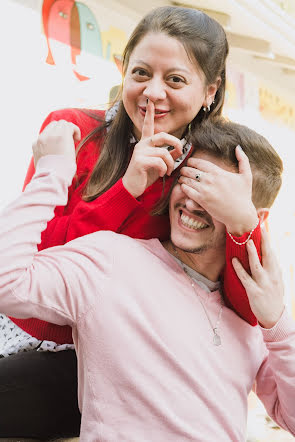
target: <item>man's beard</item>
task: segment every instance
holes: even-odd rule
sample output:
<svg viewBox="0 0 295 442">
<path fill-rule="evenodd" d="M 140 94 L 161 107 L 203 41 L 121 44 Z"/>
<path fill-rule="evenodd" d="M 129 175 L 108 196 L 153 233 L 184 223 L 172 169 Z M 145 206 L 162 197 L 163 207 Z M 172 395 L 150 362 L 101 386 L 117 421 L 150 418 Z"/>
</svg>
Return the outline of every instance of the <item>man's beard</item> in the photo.
<svg viewBox="0 0 295 442">
<path fill-rule="evenodd" d="M 212 218 L 209 213 L 199 210 L 195 210 L 191 213 L 196 216 L 208 225 L 206 227 L 212 229 L 212 236 L 203 244 L 193 247 L 185 247 L 179 246 L 174 243 L 172 239 L 172 235 L 170 235 L 170 240 L 173 247 L 178 249 L 184 252 L 193 254 L 200 255 L 206 252 L 211 249 L 216 249 L 216 250 L 220 247 L 221 243 L 221 239 L 216 234 L 215 230 L 215 226 Z M 226 241 L 226 237 L 224 234 L 224 240 L 221 244 L 225 246 Z M 175 208 L 182 208 L 182 205 L 178 204 Z"/>
<path fill-rule="evenodd" d="M 209 238 L 208 241 L 200 245 L 194 247 L 184 246 L 175 244 L 172 239 L 172 236 L 170 236 L 170 240 L 173 247 L 178 249 L 184 252 L 193 254 L 200 255 L 208 251 L 209 250 L 215 249 L 216 251 L 220 249 L 221 246 L 225 248 L 226 242 L 226 235 L 222 238 L 218 235 L 219 236 L 214 235 L 214 231 L 213 233 L 213 237 Z"/>
<path fill-rule="evenodd" d="M 204 244 L 200 246 L 191 248 L 185 248 L 175 244 L 170 237 L 170 240 L 173 246 L 173 248 L 176 248 L 182 251 L 187 253 L 196 254 L 200 255 L 213 247 L 214 247 L 213 241 L 212 243 L 210 240 L 210 243 Z"/>
</svg>

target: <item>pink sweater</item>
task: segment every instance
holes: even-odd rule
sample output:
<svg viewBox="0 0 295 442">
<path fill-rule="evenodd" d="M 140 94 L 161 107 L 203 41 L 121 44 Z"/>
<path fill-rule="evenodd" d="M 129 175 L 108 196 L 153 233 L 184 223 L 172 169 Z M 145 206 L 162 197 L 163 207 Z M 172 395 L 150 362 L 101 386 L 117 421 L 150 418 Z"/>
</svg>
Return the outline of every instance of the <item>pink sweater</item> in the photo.
<svg viewBox="0 0 295 442">
<path fill-rule="evenodd" d="M 1 213 L 0 221 L 0 311 L 23 318 L 32 316 L 61 325 L 71 325 L 78 358 L 79 402 L 82 414 L 81 442 L 124 442 L 244 441 L 247 415 L 247 397 L 255 381 L 257 393 L 264 403 L 269 414 L 283 427 L 295 435 L 295 325 L 286 311 L 273 329 L 267 330 L 250 326 L 229 309 L 224 307 L 220 328 L 222 344 L 219 348 L 212 344 L 212 331 L 198 299 L 182 269 L 157 240 L 135 240 L 123 235 L 102 231 L 82 237 L 64 245 L 37 252 L 37 244 L 47 221 L 53 217 L 55 205 L 66 204 L 67 190 L 76 168 L 62 157 L 48 156 L 39 161 L 36 175 L 23 194 Z M 221 300 L 219 292 L 208 294 L 198 288 L 212 321 L 216 322 Z"/>
</svg>

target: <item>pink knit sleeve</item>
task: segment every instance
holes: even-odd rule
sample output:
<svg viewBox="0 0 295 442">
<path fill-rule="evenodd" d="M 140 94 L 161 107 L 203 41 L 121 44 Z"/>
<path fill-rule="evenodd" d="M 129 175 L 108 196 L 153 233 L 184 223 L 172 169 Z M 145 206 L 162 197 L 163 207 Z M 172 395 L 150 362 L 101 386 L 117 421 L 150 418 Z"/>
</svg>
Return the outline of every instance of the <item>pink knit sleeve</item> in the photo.
<svg viewBox="0 0 295 442">
<path fill-rule="evenodd" d="M 52 248 L 38 252 L 37 245 L 40 241 L 41 233 L 49 220 L 53 217 L 55 206 L 62 206 L 66 204 L 68 189 L 76 169 L 76 163 L 70 164 L 67 158 L 61 155 L 47 155 L 38 161 L 36 173 L 22 194 L 1 212 L 0 221 L 0 311 L 8 315 L 14 315 L 18 318 L 36 318 L 56 324 L 74 326 L 80 316 L 89 308 L 88 301 L 90 295 L 104 289 L 104 284 L 108 277 L 108 270 L 112 265 L 112 248 L 96 248 L 94 257 L 95 240 L 91 241 L 87 236 L 61 247 Z M 106 237 L 104 242 L 109 243 Z M 95 274 L 94 278 L 88 277 Z"/>
<path fill-rule="evenodd" d="M 67 158 L 63 156 L 49 155 L 39 160 L 36 173 L 32 181 L 21 195 L 1 212 L 0 223 L 0 311 L 6 314 L 14 314 L 18 317 L 25 318 L 34 315 L 53 322 L 60 325 L 71 324 L 70 314 L 62 314 L 62 307 L 54 304 L 54 299 L 49 297 L 50 289 L 61 298 L 67 287 L 61 274 L 58 278 L 59 267 L 51 260 L 51 272 L 43 267 L 43 271 L 35 260 L 37 253 L 37 245 L 40 241 L 41 233 L 47 223 L 53 216 L 56 205 L 65 205 L 67 201 L 68 186 L 71 182 L 76 169 L 75 163 L 70 164 Z M 51 308 L 46 308 L 46 296 L 49 301 L 47 305 L 51 304 Z M 35 268 L 39 267 L 39 271 Z"/>
<path fill-rule="evenodd" d="M 255 392 L 263 403 L 270 417 L 280 425 L 284 429 L 288 431 L 295 437 L 295 323 L 285 310 L 277 324 L 271 329 L 261 329 L 266 347 L 266 355 L 257 375 L 256 380 Z"/>
</svg>

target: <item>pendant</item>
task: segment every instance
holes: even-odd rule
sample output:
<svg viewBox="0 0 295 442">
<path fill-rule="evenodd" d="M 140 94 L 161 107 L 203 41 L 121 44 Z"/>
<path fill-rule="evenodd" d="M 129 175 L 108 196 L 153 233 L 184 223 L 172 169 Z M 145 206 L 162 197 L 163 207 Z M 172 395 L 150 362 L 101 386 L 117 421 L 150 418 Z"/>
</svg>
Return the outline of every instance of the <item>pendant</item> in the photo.
<svg viewBox="0 0 295 442">
<path fill-rule="evenodd" d="M 215 327 L 213 330 L 214 334 L 213 339 L 213 344 L 216 346 L 220 346 L 221 344 L 221 340 L 220 336 L 217 332 L 217 330 Z"/>
</svg>

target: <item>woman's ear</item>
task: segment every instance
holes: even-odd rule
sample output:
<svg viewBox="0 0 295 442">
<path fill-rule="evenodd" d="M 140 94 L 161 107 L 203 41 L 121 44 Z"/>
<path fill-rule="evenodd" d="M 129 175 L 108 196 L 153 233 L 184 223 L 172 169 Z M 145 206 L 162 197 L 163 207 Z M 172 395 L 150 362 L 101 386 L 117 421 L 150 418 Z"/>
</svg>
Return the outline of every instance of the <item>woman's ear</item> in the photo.
<svg viewBox="0 0 295 442">
<path fill-rule="evenodd" d="M 208 103 L 210 106 L 213 102 L 215 97 L 215 95 L 220 86 L 222 79 L 221 81 L 221 77 L 217 77 L 216 81 L 214 83 L 210 84 L 207 86 L 206 101 L 207 104 L 205 104 L 207 107 Z"/>
</svg>

